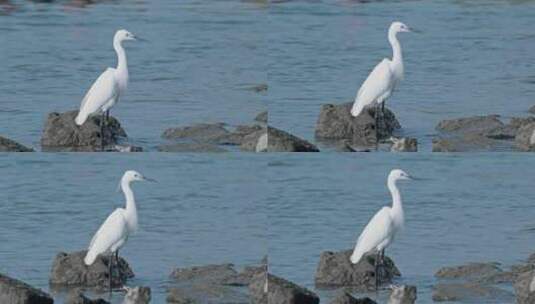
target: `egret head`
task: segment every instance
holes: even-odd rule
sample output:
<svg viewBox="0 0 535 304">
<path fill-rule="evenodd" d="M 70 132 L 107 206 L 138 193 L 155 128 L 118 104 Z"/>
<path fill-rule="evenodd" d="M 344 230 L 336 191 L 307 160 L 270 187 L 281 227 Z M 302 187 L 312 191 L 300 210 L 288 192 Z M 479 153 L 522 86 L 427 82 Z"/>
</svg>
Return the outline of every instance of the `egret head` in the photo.
<svg viewBox="0 0 535 304">
<path fill-rule="evenodd" d="M 130 40 L 136 40 L 136 36 L 129 32 L 129 31 L 122 29 L 117 31 L 114 37 L 114 40 L 120 42 Z"/>
<path fill-rule="evenodd" d="M 155 180 L 144 176 L 140 173 L 134 170 L 129 170 L 125 172 L 122 179 L 127 182 L 140 181 L 150 181 L 155 182 Z"/>
<path fill-rule="evenodd" d="M 396 33 L 401 32 L 411 32 L 412 30 L 408 26 L 401 22 L 397 21 L 395 22 L 393 22 L 390 27 L 390 31 L 392 31 Z"/>
<path fill-rule="evenodd" d="M 411 176 L 402 170 L 400 169 L 395 169 L 391 171 L 389 175 L 389 180 L 395 180 L 393 181 L 400 180 L 411 180 L 412 178 Z"/>
</svg>

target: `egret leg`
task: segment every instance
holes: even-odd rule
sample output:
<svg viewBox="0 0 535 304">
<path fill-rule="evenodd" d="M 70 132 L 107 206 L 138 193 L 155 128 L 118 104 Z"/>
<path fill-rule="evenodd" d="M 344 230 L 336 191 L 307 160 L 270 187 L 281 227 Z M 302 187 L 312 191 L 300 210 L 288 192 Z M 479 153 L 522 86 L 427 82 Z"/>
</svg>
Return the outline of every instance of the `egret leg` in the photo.
<svg viewBox="0 0 535 304">
<path fill-rule="evenodd" d="M 375 290 L 378 291 L 379 283 L 379 267 L 380 251 L 378 251 L 376 256 L 375 263 Z"/>
<path fill-rule="evenodd" d="M 100 122 L 101 139 L 101 150 L 104 151 L 104 127 L 105 113 L 103 113 Z"/>
<path fill-rule="evenodd" d="M 117 271 L 120 282 L 122 282 L 122 278 L 121 267 L 119 263 L 119 250 L 117 250 L 115 254 L 115 258 L 117 267 Z"/>
<path fill-rule="evenodd" d="M 112 269 L 113 257 L 113 253 L 111 253 L 109 257 L 109 262 L 108 260 L 109 266 L 109 292 L 110 298 L 111 300 L 112 290 L 112 273 L 113 275 Z"/>
</svg>

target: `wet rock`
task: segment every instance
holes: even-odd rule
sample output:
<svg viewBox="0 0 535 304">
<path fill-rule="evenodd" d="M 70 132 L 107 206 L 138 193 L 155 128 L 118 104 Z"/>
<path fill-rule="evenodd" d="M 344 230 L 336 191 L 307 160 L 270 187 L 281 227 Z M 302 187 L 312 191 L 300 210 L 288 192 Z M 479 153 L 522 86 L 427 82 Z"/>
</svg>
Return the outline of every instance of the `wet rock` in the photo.
<svg viewBox="0 0 535 304">
<path fill-rule="evenodd" d="M 345 291 L 339 291 L 332 301 L 331 299 L 330 304 L 377 304 L 376 302 L 371 299 L 367 297 L 365 298 L 361 298 L 357 299 L 352 296 L 347 292 Z"/>
<path fill-rule="evenodd" d="M 408 137 L 404 138 L 397 138 L 391 137 L 392 145 L 390 149 L 393 152 L 417 152 L 417 139 Z"/>
<path fill-rule="evenodd" d="M 455 119 L 443 120 L 436 126 L 436 130 L 444 132 L 467 133 L 475 133 L 483 135 L 487 134 L 494 131 L 495 129 L 499 129 L 505 126 L 503 122 L 499 119 L 499 115 L 488 115 L 486 116 L 479 116 L 467 117 Z"/>
<path fill-rule="evenodd" d="M 118 120 L 110 116 L 109 121 L 105 123 L 102 130 L 100 126 L 102 117 L 101 115 L 91 115 L 82 126 L 77 126 L 74 121 L 78 111 L 70 111 L 63 113 L 49 113 L 41 139 L 41 144 L 44 151 L 101 151 L 102 147 L 115 146 L 121 139 L 127 137 L 126 133 L 122 128 Z"/>
<path fill-rule="evenodd" d="M 257 132 L 262 132 L 262 130 L 265 134 L 265 127 L 258 125 L 240 125 L 235 128 L 235 129 L 229 136 L 229 142 L 233 142 L 236 145 L 241 145 L 244 141 L 247 136 L 251 134 L 255 134 Z"/>
<path fill-rule="evenodd" d="M 319 298 L 316 294 L 309 290 L 296 284 L 284 279 L 274 275 L 268 273 L 268 280 L 267 284 L 268 288 L 268 300 L 269 304 L 319 304 Z"/>
<path fill-rule="evenodd" d="M 54 302 L 52 298 L 48 294 L 25 283 L 19 280 L 0 274 L 0 303 L 21 304 L 51 304 Z"/>
<path fill-rule="evenodd" d="M 123 304 L 149 304 L 151 300 L 151 289 L 148 287 L 139 286 L 137 287 L 125 287 L 126 293 L 125 298 L 124 296 Z"/>
<path fill-rule="evenodd" d="M 214 123 L 210 124 L 206 123 L 200 123 L 189 126 L 173 128 L 170 128 L 164 131 L 162 135 L 163 138 L 171 140 L 176 140 L 185 139 L 192 140 L 197 142 L 217 144 L 237 144 L 231 137 L 232 133 L 225 128 L 223 123 Z"/>
<path fill-rule="evenodd" d="M 170 288 L 168 292 L 167 299 L 167 303 L 210 303 L 233 304 L 249 304 L 250 302 L 248 295 L 240 290 L 232 287 L 214 284 L 205 284 L 198 282 L 191 285 L 179 286 Z"/>
<path fill-rule="evenodd" d="M 195 281 L 200 281 L 218 284 L 222 284 L 231 277 L 234 277 L 238 275 L 238 273 L 234 268 L 234 264 L 217 264 L 213 265 L 197 266 L 186 268 L 175 268 L 171 274 L 171 277 L 177 282 L 182 282 L 186 281 L 190 282 Z"/>
<path fill-rule="evenodd" d="M 264 144 L 260 142 L 260 140 L 263 136 L 266 141 L 268 141 L 267 133 L 267 129 L 266 127 L 262 127 L 262 128 L 251 133 L 243 137 L 242 142 L 240 146 L 241 151 L 256 152 L 259 148 L 263 153 L 263 149 L 262 144 Z"/>
<path fill-rule="evenodd" d="M 83 294 L 81 290 L 77 289 L 71 292 L 70 292 L 65 302 L 65 304 L 109 304 L 109 302 L 104 300 L 105 299 L 98 298 L 100 299 L 91 299 L 87 297 Z"/>
<path fill-rule="evenodd" d="M 251 302 L 253 304 L 268 304 L 268 289 L 267 272 L 263 272 L 259 273 L 256 273 L 251 279 L 249 286 L 249 291 Z"/>
<path fill-rule="evenodd" d="M 255 121 L 266 124 L 268 123 L 268 111 L 264 111 L 260 113 L 254 118 Z"/>
<path fill-rule="evenodd" d="M 315 283 L 317 287 L 324 288 L 342 287 L 346 286 L 362 291 L 375 289 L 375 255 L 368 255 L 364 257 L 357 264 L 353 264 L 349 261 L 353 250 L 347 250 L 339 252 L 334 252 L 328 251 L 321 253 L 320 259 L 315 276 Z M 389 257 L 385 256 L 381 279 L 382 283 L 391 283 L 392 279 L 401 275 L 394 263 Z"/>
<path fill-rule="evenodd" d="M 386 108 L 384 118 L 379 115 L 380 127 L 376 126 L 375 117 L 375 108 L 366 109 L 356 118 L 351 115 L 350 110 L 353 103 L 345 103 L 340 105 L 326 104 L 322 106 L 316 126 L 315 134 L 316 138 L 324 140 L 334 140 L 347 139 L 351 141 L 352 145 L 359 146 L 374 146 L 382 139 L 390 137 L 394 131 L 401 128 L 393 112 Z"/>
<path fill-rule="evenodd" d="M 496 263 L 469 263 L 464 265 L 449 267 L 444 267 L 440 269 L 435 273 L 435 277 L 443 279 L 445 278 L 450 279 L 477 279 L 481 278 L 495 275 L 504 272 Z"/>
<path fill-rule="evenodd" d="M 143 152 L 143 148 L 138 146 L 124 145 L 116 145 L 110 150 L 113 152 L 121 152 L 125 153 L 136 152 Z"/>
<path fill-rule="evenodd" d="M 92 265 L 86 266 L 83 261 L 87 251 L 84 250 L 71 253 L 67 253 L 61 252 L 56 255 L 52 267 L 49 282 L 53 288 L 76 287 L 108 288 L 109 280 L 109 256 L 100 255 Z M 134 274 L 127 262 L 123 258 L 119 257 L 119 265 L 114 264 L 114 272 L 112 282 L 112 287 L 120 287 L 124 285 L 127 279 L 134 277 Z"/>
<path fill-rule="evenodd" d="M 175 288 L 171 288 L 168 292 L 167 299 L 166 297 L 167 303 L 180 304 L 198 304 L 199 302 L 194 299 L 189 297 L 180 290 L 181 289 Z"/>
<path fill-rule="evenodd" d="M 0 152 L 34 152 L 34 150 L 23 145 L 13 140 L 0 136 Z"/>
<path fill-rule="evenodd" d="M 514 288 L 516 296 L 517 302 L 519 304 L 531 304 L 535 303 L 535 271 L 528 271 L 523 273 L 519 274 L 514 283 Z"/>
<path fill-rule="evenodd" d="M 190 142 L 188 143 L 177 143 L 167 144 L 161 145 L 157 147 L 158 151 L 163 152 L 169 152 L 182 153 L 180 152 L 189 153 L 212 153 L 227 152 L 227 150 L 218 146 L 213 144 L 205 143 Z"/>
<path fill-rule="evenodd" d="M 432 152 L 455 152 L 488 151 L 492 151 L 499 150 L 501 145 L 495 140 L 489 138 L 481 135 L 475 134 L 468 134 L 461 137 L 437 138 L 433 139 L 432 144 Z"/>
<path fill-rule="evenodd" d="M 518 148 L 523 151 L 535 151 L 535 123 L 528 123 L 519 128 L 519 129 L 515 138 L 515 142 Z"/>
<path fill-rule="evenodd" d="M 389 299 L 388 304 L 412 304 L 416 303 L 417 295 L 417 290 L 416 286 L 411 286 L 403 285 L 401 286 L 394 286 L 390 295 Z"/>
<path fill-rule="evenodd" d="M 268 152 L 319 152 L 319 150 L 316 146 L 312 144 L 307 141 L 297 137 L 279 129 L 269 126 L 268 127 Z"/>
<path fill-rule="evenodd" d="M 531 107 L 530 107 L 528 111 L 530 113 L 535 114 L 535 105 Z"/>
<path fill-rule="evenodd" d="M 268 135 L 267 133 L 263 133 L 258 139 L 257 144 L 255 148 L 255 152 L 259 153 L 262 152 L 267 152 L 268 150 Z"/>
<path fill-rule="evenodd" d="M 336 151 L 339 152 L 356 152 L 358 151 L 351 146 L 351 142 L 348 140 L 342 140 L 338 142 L 336 146 Z"/>
<path fill-rule="evenodd" d="M 483 304 L 485 300 L 494 302 L 500 299 L 509 302 L 512 298 L 512 294 L 509 292 L 496 287 L 484 285 L 473 282 L 466 282 L 462 283 L 440 283 L 434 286 L 432 298 L 435 301 L 476 301 Z"/>
<path fill-rule="evenodd" d="M 253 281 L 253 277 L 258 274 L 264 274 L 267 270 L 267 265 L 260 266 L 246 266 L 239 274 L 227 277 L 221 282 L 223 285 L 240 286 L 247 286 Z"/>
</svg>

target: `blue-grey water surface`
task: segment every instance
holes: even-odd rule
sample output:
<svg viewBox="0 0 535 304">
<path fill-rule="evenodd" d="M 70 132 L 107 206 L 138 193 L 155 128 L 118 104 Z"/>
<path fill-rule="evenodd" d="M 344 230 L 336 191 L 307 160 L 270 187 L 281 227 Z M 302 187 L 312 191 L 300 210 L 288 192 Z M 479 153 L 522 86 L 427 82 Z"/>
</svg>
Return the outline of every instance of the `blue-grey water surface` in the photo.
<svg viewBox="0 0 535 304">
<path fill-rule="evenodd" d="M 433 1 L 378 1 L 322 0 L 316 1 L 292 1 L 273 5 L 270 11 L 268 40 L 270 58 L 269 81 L 270 123 L 309 140 L 314 140 L 314 129 L 321 104 L 353 101 L 358 89 L 373 67 L 384 57 L 391 57 L 391 48 L 385 36 L 391 21 L 399 20 L 423 32 L 399 34 L 405 58 L 405 79 L 397 88 L 387 105 L 394 110 L 403 127 L 403 134 L 419 138 L 421 151 L 431 151 L 431 135 L 435 134 L 434 127 L 442 119 L 482 114 L 502 114 L 506 120 L 512 116 L 525 116 L 527 109 L 535 103 L 535 56 L 532 51 L 535 47 L 535 31 L 532 24 L 535 1 L 498 1 L 494 0 L 460 1 L 443 0 Z"/>
<path fill-rule="evenodd" d="M 131 140 L 151 150 L 161 142 L 160 136 L 166 128 L 200 122 L 224 122 L 234 125 L 250 122 L 256 114 L 265 108 L 261 100 L 262 96 L 254 92 L 250 87 L 266 82 L 264 35 L 266 16 L 265 8 L 260 4 L 236 0 L 224 1 L 206 1 L 198 0 L 176 1 L 168 0 L 142 1 L 106 1 L 80 8 L 73 7 L 68 1 L 45 3 L 26 1 L 11 1 L 13 9 L 0 8 L 10 13 L 0 14 L 0 134 L 37 148 L 47 113 L 55 111 L 61 112 L 77 109 L 90 86 L 108 66 L 116 67 L 116 55 L 112 47 L 112 39 L 116 29 L 125 28 L 148 42 L 125 42 L 130 74 L 130 84 L 126 94 L 112 110 L 112 114 L 121 121 Z"/>
<path fill-rule="evenodd" d="M 416 285 L 418 289 L 418 303 L 431 303 L 431 288 L 436 281 L 432 275 L 441 267 L 466 263 L 492 261 L 501 262 L 504 269 L 524 261 L 535 249 L 535 223 L 532 212 L 534 203 L 535 159 L 519 154 L 468 154 L 460 156 L 447 155 L 333 154 L 329 157 L 318 155 L 286 155 L 271 158 L 268 173 L 270 183 L 268 219 L 269 224 L 268 243 L 270 271 L 314 290 L 314 276 L 321 251 L 334 251 L 353 248 L 357 237 L 371 217 L 383 206 L 391 204 L 391 198 L 386 186 L 386 177 L 392 168 L 401 168 L 414 176 L 425 180 L 399 182 L 405 211 L 405 229 L 385 252 L 395 260 L 403 278 L 394 283 Z M 330 292 L 316 290 L 321 297 L 321 303 L 329 303 Z M 496 299 L 494 303 L 514 303 L 514 298 Z M 474 303 L 489 303 L 489 300 L 478 300 Z M 511 286 L 501 286 L 511 292 Z M 385 303 L 383 294 L 379 303 Z"/>
<path fill-rule="evenodd" d="M 246 265 L 257 264 L 267 252 L 266 234 L 267 218 L 261 199 L 265 197 L 262 177 L 266 164 L 255 157 L 240 156 L 228 154 L 208 157 L 188 154 L 178 156 L 158 153 L 101 156 L 77 153 L 75 157 L 68 154 L 0 155 L 0 222 L 2 226 L 0 236 L 0 272 L 19 279 L 48 291 L 48 279 L 53 259 L 58 252 L 86 249 L 92 236 L 111 211 L 124 205 L 124 197 L 116 190 L 123 171 L 134 168 L 146 176 L 157 179 L 158 183 L 134 183 L 133 188 L 137 203 L 140 229 L 121 250 L 121 256 L 128 260 L 137 276 L 126 284 L 132 286 L 144 285 L 152 288 L 152 303 L 165 303 L 166 288 L 172 285 L 169 276 L 173 268 L 220 263 L 235 263 L 238 268 Z M 121 303 L 122 297 L 118 294 L 113 297 L 113 303 Z M 58 303 L 62 303 L 61 295 L 57 295 Z"/>
</svg>

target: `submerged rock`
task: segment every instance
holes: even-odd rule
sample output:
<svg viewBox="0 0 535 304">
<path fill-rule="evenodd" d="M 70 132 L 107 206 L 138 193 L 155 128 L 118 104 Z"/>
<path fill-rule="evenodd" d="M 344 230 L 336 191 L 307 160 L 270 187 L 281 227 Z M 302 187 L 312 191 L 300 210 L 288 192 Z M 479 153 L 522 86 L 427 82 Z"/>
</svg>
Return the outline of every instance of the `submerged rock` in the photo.
<svg viewBox="0 0 535 304">
<path fill-rule="evenodd" d="M 485 285 L 474 282 L 465 282 L 463 283 L 440 283 L 434 286 L 432 298 L 435 301 L 476 301 L 480 303 L 484 303 L 486 298 L 486 300 L 495 302 L 496 300 L 501 299 L 504 301 L 509 301 L 513 298 L 511 293 L 502 289 L 492 286 Z"/>
<path fill-rule="evenodd" d="M 417 295 L 417 290 L 416 286 L 411 286 L 403 285 L 401 286 L 394 286 L 390 295 L 389 299 L 388 304 L 412 304 L 416 303 Z"/>
<path fill-rule="evenodd" d="M 101 128 L 102 115 L 91 115 L 82 126 L 77 126 L 74 121 L 79 111 L 70 111 L 63 113 L 49 113 L 41 139 L 41 144 L 44 151 L 101 151 L 107 147 L 117 145 L 120 139 L 127 137 L 126 133 L 122 128 L 118 120 L 110 116 L 108 122 Z"/>
<path fill-rule="evenodd" d="M 349 261 L 353 250 L 344 250 L 346 251 L 335 252 L 327 251 L 321 253 L 320 259 L 315 276 L 315 282 L 316 286 L 322 288 L 345 287 L 351 287 L 358 290 L 375 290 L 375 255 L 368 255 L 363 257 L 359 263 L 353 264 Z M 393 278 L 401 275 L 394 263 L 389 257 L 385 256 L 382 270 L 381 283 L 390 283 Z"/>
<path fill-rule="evenodd" d="M 13 140 L 0 136 L 0 152 L 34 152 L 34 150 L 23 145 Z"/>
<path fill-rule="evenodd" d="M 376 302 L 371 299 L 367 297 L 365 298 L 361 298 L 357 299 L 352 296 L 347 292 L 345 291 L 339 291 L 332 301 L 331 299 L 330 304 L 377 304 Z"/>
<path fill-rule="evenodd" d="M 23 282 L 19 280 L 0 274 L 0 303 L 19 304 L 52 304 L 54 301 L 50 295 Z"/>
<path fill-rule="evenodd" d="M 138 286 L 136 287 L 125 287 L 126 293 L 125 298 L 124 296 L 123 304 L 149 304 L 151 301 L 151 291 L 150 287 Z"/>
<path fill-rule="evenodd" d="M 469 134 L 462 137 L 436 138 L 432 140 L 432 152 L 464 152 L 487 151 L 492 151 L 499 150 L 500 144 L 495 140 L 476 134 Z"/>
<path fill-rule="evenodd" d="M 408 137 L 402 138 L 397 138 L 391 137 L 392 145 L 390 149 L 393 152 L 417 152 L 418 148 L 416 147 L 418 146 L 417 139 Z"/>
<path fill-rule="evenodd" d="M 506 125 L 499 119 L 499 115 L 488 115 L 486 116 L 478 116 L 466 117 L 454 119 L 443 120 L 436 126 L 436 130 L 444 132 L 467 133 L 475 133 L 483 135 L 491 134 L 497 129 L 501 129 Z"/>
<path fill-rule="evenodd" d="M 484 277 L 493 276 L 504 271 L 495 263 L 489 262 L 491 263 L 470 263 L 463 265 L 448 267 L 444 267 L 440 269 L 435 273 L 435 277 L 439 278 L 456 279 L 462 278 L 463 279 L 480 279 Z"/>
<path fill-rule="evenodd" d="M 105 299 L 98 298 L 100 299 L 91 299 L 87 297 L 83 294 L 81 290 L 77 289 L 71 292 L 70 292 L 65 302 L 65 304 L 109 304 L 109 302 L 104 300 Z"/>
<path fill-rule="evenodd" d="M 316 126 L 315 133 L 316 138 L 323 140 L 336 140 L 347 139 L 351 141 L 352 145 L 359 146 L 375 146 L 382 139 L 390 137 L 394 131 L 401 128 L 393 112 L 386 108 L 384 117 L 379 115 L 380 126 L 376 126 L 375 115 L 376 108 L 370 108 L 366 109 L 356 118 L 352 116 L 350 112 L 353 103 L 345 103 L 340 105 L 326 104 L 322 106 Z"/>
<path fill-rule="evenodd" d="M 87 250 L 70 253 L 61 252 L 56 255 L 52 267 L 49 282 L 53 288 L 81 287 L 108 288 L 109 280 L 109 256 L 99 255 L 92 265 L 86 266 L 83 260 Z M 134 274 L 127 262 L 123 258 L 119 257 L 119 262 L 117 266 L 114 260 L 114 273 L 112 279 L 112 287 L 121 287 L 125 284 L 127 279 L 134 277 Z M 119 278 L 119 272 L 121 276 Z"/>
<path fill-rule="evenodd" d="M 267 273 L 268 300 L 269 304 L 319 304 L 319 297 L 313 292 L 294 283 L 277 276 Z"/>
<path fill-rule="evenodd" d="M 282 130 L 269 126 L 268 127 L 268 133 L 267 137 L 268 141 L 268 152 L 319 152 L 319 149 L 314 145 L 305 140 L 304 140 Z"/>
</svg>

